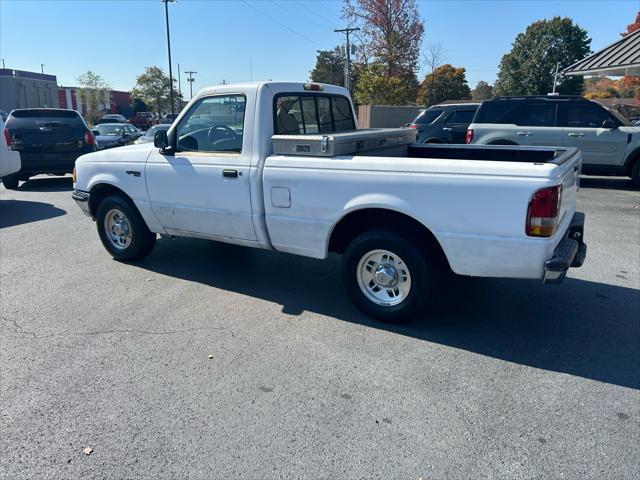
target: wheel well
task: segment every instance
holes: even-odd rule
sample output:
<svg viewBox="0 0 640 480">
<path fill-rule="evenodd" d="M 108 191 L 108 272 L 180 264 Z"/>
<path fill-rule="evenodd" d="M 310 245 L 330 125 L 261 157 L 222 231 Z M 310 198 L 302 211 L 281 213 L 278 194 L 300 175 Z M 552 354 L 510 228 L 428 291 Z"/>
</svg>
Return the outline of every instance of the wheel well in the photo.
<svg viewBox="0 0 640 480">
<path fill-rule="evenodd" d="M 122 190 L 110 184 L 97 184 L 91 189 L 90 194 L 89 207 L 92 217 L 95 218 L 97 213 L 98 207 L 102 200 L 108 196 L 116 194 L 121 196 L 130 202 L 135 208 L 135 205 L 131 198 Z"/>
<path fill-rule="evenodd" d="M 413 242 L 418 246 L 426 246 L 425 253 L 429 252 L 441 265 L 450 269 L 447 258 L 440 244 L 431 231 L 417 220 L 405 214 L 387 209 L 371 208 L 354 211 L 343 217 L 333 229 L 329 243 L 328 251 L 343 254 L 351 241 L 362 233 L 374 229 L 379 229 L 398 234 Z"/>
<path fill-rule="evenodd" d="M 640 148 L 632 152 L 629 156 L 627 161 L 625 162 L 627 170 L 628 175 L 631 175 L 634 167 L 636 163 L 640 162 Z"/>
</svg>

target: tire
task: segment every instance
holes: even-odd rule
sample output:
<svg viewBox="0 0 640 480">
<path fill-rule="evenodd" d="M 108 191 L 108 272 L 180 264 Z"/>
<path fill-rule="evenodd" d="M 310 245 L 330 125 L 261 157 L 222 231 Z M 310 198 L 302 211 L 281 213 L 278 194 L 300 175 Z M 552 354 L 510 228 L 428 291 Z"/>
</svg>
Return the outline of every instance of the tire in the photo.
<svg viewBox="0 0 640 480">
<path fill-rule="evenodd" d="M 389 323 L 398 323 L 408 320 L 420 311 L 431 298 L 434 284 L 435 270 L 415 245 L 396 234 L 381 230 L 373 230 L 360 235 L 351 242 L 344 253 L 342 261 L 342 280 L 348 295 L 357 308 L 370 317 Z M 367 265 L 373 267 L 376 274 L 370 274 L 371 270 Z"/>
<path fill-rule="evenodd" d="M 19 182 L 18 176 L 14 175 L 10 175 L 2 178 L 2 183 L 4 184 L 5 188 L 10 190 L 14 190 L 18 188 Z"/>
<path fill-rule="evenodd" d="M 640 158 L 638 158 L 635 162 L 631 170 L 630 175 L 631 178 L 633 182 L 637 188 L 640 188 Z"/>
<path fill-rule="evenodd" d="M 114 259 L 129 261 L 143 258 L 150 254 L 155 246 L 156 234 L 150 231 L 139 212 L 131 202 L 120 195 L 111 195 L 103 199 L 98 206 L 96 218 L 96 223 L 99 235 L 104 247 Z"/>
</svg>

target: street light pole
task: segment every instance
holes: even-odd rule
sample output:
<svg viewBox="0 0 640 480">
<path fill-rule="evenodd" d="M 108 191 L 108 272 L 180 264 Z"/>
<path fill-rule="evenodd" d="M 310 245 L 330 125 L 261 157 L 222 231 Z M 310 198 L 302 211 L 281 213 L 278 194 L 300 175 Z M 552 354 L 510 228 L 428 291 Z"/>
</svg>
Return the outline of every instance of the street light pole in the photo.
<svg viewBox="0 0 640 480">
<path fill-rule="evenodd" d="M 175 110 L 173 85 L 172 70 L 171 53 L 170 38 L 169 27 L 168 4 L 169 2 L 173 3 L 177 0 L 161 0 L 165 5 L 165 16 L 166 24 L 167 42 L 168 52 L 169 68 L 170 90 L 170 94 L 171 110 L 172 116 L 175 116 Z"/>
</svg>

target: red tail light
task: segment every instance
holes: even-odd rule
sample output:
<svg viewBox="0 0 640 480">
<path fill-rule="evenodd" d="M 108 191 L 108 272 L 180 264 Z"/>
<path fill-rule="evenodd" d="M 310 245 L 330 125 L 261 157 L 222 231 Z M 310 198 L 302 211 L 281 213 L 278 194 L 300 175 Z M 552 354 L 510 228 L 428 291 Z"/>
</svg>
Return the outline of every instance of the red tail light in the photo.
<svg viewBox="0 0 640 480">
<path fill-rule="evenodd" d="M 559 215 L 561 199 L 562 187 L 560 185 L 552 187 L 545 188 L 535 192 L 529 204 L 527 215 L 526 234 L 530 236 L 541 237 L 549 237 L 553 235 L 556 229 Z"/>
<path fill-rule="evenodd" d="M 468 128 L 466 132 L 466 136 L 465 140 L 466 144 L 470 144 L 474 137 L 474 130 L 472 129 Z"/>
<path fill-rule="evenodd" d="M 11 138 L 9 130 L 5 128 L 4 130 L 4 134 L 6 141 L 8 147 L 11 148 Z"/>
<path fill-rule="evenodd" d="M 94 145 L 95 143 L 95 138 L 93 134 L 89 131 L 88 131 L 86 132 L 85 133 L 85 143 L 88 145 Z"/>
<path fill-rule="evenodd" d="M 410 124 L 407 126 L 408 128 L 417 129 L 417 125 L 415 124 Z"/>
</svg>

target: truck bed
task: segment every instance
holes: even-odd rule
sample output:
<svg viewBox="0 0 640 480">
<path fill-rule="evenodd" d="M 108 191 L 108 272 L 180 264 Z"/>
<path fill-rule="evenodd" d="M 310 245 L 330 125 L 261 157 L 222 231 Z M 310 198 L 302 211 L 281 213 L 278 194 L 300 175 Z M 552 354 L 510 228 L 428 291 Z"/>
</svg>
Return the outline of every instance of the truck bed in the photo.
<svg viewBox="0 0 640 480">
<path fill-rule="evenodd" d="M 528 147 L 504 145 L 506 146 L 462 145 L 418 144 L 412 144 L 407 147 L 407 156 L 413 158 L 421 158 L 487 161 L 524 162 L 533 163 L 552 163 L 560 165 L 568 160 L 572 155 L 571 149 L 556 147 Z"/>
</svg>

